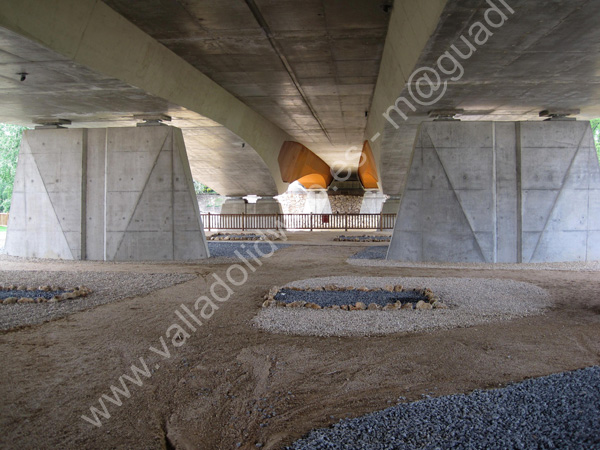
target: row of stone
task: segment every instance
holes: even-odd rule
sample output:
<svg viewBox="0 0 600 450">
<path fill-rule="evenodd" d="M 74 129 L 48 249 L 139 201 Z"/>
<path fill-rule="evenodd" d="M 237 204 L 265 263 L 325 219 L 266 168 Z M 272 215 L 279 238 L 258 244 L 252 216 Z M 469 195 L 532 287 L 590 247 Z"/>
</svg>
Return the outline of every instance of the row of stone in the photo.
<svg viewBox="0 0 600 450">
<path fill-rule="evenodd" d="M 338 309 L 350 311 L 351 310 L 387 310 L 410 309 L 422 310 L 437 309 L 448 309 L 447 305 L 441 302 L 440 298 L 435 295 L 430 288 L 414 289 L 412 291 L 418 293 L 427 300 L 419 300 L 415 305 L 411 302 L 403 303 L 399 301 L 386 305 L 382 308 L 379 304 L 372 303 L 367 306 L 362 302 L 358 302 L 348 305 L 334 305 L 324 308 L 317 304 L 310 302 L 299 301 L 287 303 L 275 300 L 276 295 L 282 289 L 277 286 L 273 286 L 265 296 L 264 299 L 263 307 L 288 307 L 293 308 L 304 307 L 312 309 Z M 340 286 L 333 284 L 312 288 L 285 287 L 286 289 L 298 291 L 312 292 L 317 291 L 350 291 L 373 292 L 405 292 L 403 285 L 388 285 L 383 288 L 370 288 L 363 286 L 356 288 L 352 286 Z"/>
<path fill-rule="evenodd" d="M 333 305 L 324 308 L 317 304 L 309 302 L 298 301 L 287 303 L 270 299 L 266 299 L 263 304 L 263 308 L 275 307 L 288 308 L 306 308 L 318 310 L 322 309 L 339 310 L 351 311 L 368 310 L 381 310 L 385 311 L 396 310 L 421 310 L 444 309 L 448 309 L 447 305 L 438 301 L 431 303 L 421 300 L 414 305 L 410 302 L 405 303 L 397 302 L 388 304 L 383 307 L 375 303 L 367 305 L 362 302 L 358 302 L 348 305 Z"/>
<path fill-rule="evenodd" d="M 365 286 L 358 287 L 350 286 L 339 286 L 334 284 L 321 286 L 313 288 L 285 287 L 284 288 L 289 290 L 309 292 L 320 291 L 351 291 L 374 292 L 403 292 L 404 290 L 403 285 L 387 285 L 382 288 L 369 288 Z M 277 293 L 283 288 L 277 286 L 273 286 L 265 297 L 265 299 L 269 298 L 274 298 Z M 421 290 L 413 289 L 414 292 L 418 292 Z M 428 288 L 427 291 L 431 292 Z"/>
<path fill-rule="evenodd" d="M 333 241 L 348 242 L 390 242 L 392 237 L 386 236 L 369 236 L 365 235 L 361 236 L 349 236 L 341 235 L 334 238 Z"/>
<path fill-rule="evenodd" d="M 333 284 L 311 288 L 285 287 L 285 289 L 297 291 L 311 292 L 318 291 L 350 291 L 373 292 L 407 292 L 402 285 L 387 285 L 382 288 L 369 288 L 365 286 L 358 287 L 350 286 L 340 286 Z M 412 289 L 413 292 L 419 293 L 427 299 L 430 304 L 440 299 L 435 295 L 431 289 L 427 288 L 421 289 Z M 276 295 L 282 288 L 274 285 L 265 296 L 264 299 L 274 299 Z"/>
<path fill-rule="evenodd" d="M 84 286 L 68 289 L 64 293 L 56 295 L 49 299 L 42 297 L 9 297 L 0 302 L 2 305 L 19 304 L 51 303 L 56 303 L 75 298 L 85 297 L 93 292 L 90 289 Z M 64 289 L 54 289 L 48 286 L 44 286 L 36 289 L 24 288 L 26 289 L 11 289 L 14 290 L 18 290 L 32 292 L 44 292 L 61 291 Z"/>
<path fill-rule="evenodd" d="M 44 286 L 36 287 L 29 287 L 22 285 L 12 285 L 4 286 L 0 285 L 0 291 L 42 291 L 46 292 L 55 291 L 60 291 L 65 290 L 61 287 L 55 286 Z"/>
<path fill-rule="evenodd" d="M 223 234 L 219 233 L 209 237 L 209 240 L 216 241 L 263 241 L 267 240 L 267 237 L 263 235 L 254 235 L 232 234 Z"/>
</svg>

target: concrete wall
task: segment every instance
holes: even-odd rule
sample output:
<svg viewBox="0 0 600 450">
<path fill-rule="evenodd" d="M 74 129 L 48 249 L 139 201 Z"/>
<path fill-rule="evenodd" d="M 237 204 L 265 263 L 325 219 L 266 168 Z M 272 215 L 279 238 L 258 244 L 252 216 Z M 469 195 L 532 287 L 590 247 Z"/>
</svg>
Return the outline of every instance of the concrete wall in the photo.
<svg viewBox="0 0 600 450">
<path fill-rule="evenodd" d="M 184 260 L 207 258 L 208 253 L 181 130 L 170 127 L 142 127 L 134 128 L 33 130 L 25 133 L 18 162 L 6 247 L 7 253 L 15 256 L 71 259 L 112 260 Z"/>
<path fill-rule="evenodd" d="M 412 164 L 387 259 L 414 261 L 504 262 L 586 261 L 600 259 L 600 247 L 597 243 L 600 229 L 600 170 L 589 122 L 526 122 L 522 123 L 462 122 L 431 122 L 422 124 L 415 145 Z"/>
</svg>

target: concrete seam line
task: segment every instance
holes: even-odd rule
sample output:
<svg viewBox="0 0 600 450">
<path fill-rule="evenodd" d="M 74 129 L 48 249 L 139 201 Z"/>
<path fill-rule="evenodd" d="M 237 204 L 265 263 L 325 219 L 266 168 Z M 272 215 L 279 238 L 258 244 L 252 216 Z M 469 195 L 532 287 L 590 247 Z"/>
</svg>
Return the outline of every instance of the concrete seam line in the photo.
<svg viewBox="0 0 600 450">
<path fill-rule="evenodd" d="M 252 0 L 245 0 L 246 3 L 257 22 L 266 35 L 267 39 L 280 60 L 298 92 L 309 109 L 325 135 L 331 144 L 334 145 L 325 127 L 308 97 L 301 86 L 299 81 L 292 68 L 276 40 L 269 26 L 256 3 Z"/>
</svg>

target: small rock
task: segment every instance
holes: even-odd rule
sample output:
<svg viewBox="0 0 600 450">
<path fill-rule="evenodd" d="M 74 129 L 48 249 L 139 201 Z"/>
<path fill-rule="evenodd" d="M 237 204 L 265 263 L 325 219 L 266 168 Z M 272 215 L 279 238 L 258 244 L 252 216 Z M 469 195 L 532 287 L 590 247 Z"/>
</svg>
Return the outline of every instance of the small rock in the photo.
<svg viewBox="0 0 600 450">
<path fill-rule="evenodd" d="M 335 310 L 339 310 L 342 308 L 338 305 L 332 305 L 330 308 L 330 309 Z"/>
<path fill-rule="evenodd" d="M 263 302 L 262 307 L 265 308 L 271 307 L 275 305 L 275 301 L 271 299 L 267 299 L 267 300 Z"/>
<path fill-rule="evenodd" d="M 403 290 L 403 286 L 401 285 L 395 285 L 393 291 L 396 292 L 401 292 Z"/>
<path fill-rule="evenodd" d="M 368 305 L 367 309 L 370 310 L 381 310 L 381 306 L 375 303 L 372 303 Z"/>
<path fill-rule="evenodd" d="M 408 309 L 412 310 L 413 308 L 413 304 L 409 302 L 410 303 L 406 303 L 401 306 L 401 309 Z"/>
<path fill-rule="evenodd" d="M 51 290 L 50 286 L 44 285 L 45 286 L 41 286 L 37 289 L 44 292 L 49 292 Z"/>
<path fill-rule="evenodd" d="M 317 310 L 322 308 L 321 306 L 314 303 L 306 303 L 305 307 L 308 308 Z"/>
<path fill-rule="evenodd" d="M 9 297 L 3 300 L 3 304 L 13 304 L 17 303 L 18 299 L 19 298 L 13 297 Z"/>
<path fill-rule="evenodd" d="M 350 306 L 348 305 L 342 305 L 340 306 L 341 310 L 348 311 L 350 310 Z"/>
<path fill-rule="evenodd" d="M 18 299 L 17 303 L 24 304 L 34 303 L 34 300 L 31 298 L 25 297 L 21 297 L 23 298 L 19 298 L 19 301 Z"/>
<path fill-rule="evenodd" d="M 386 305 L 383 308 L 384 311 L 395 310 L 397 309 L 396 305 L 391 303 Z"/>
<path fill-rule="evenodd" d="M 276 307 L 278 307 L 283 308 L 287 306 L 288 305 L 284 302 L 278 301 L 276 303 Z"/>
<path fill-rule="evenodd" d="M 435 309 L 449 309 L 449 307 L 445 304 L 438 301 L 437 301 L 431 306 Z"/>
<path fill-rule="evenodd" d="M 358 291 L 367 292 L 370 290 L 366 287 L 364 286 L 360 286 L 362 287 L 357 288 Z"/>
<path fill-rule="evenodd" d="M 422 300 L 421 299 L 418 303 L 417 301 L 416 308 L 418 310 L 428 310 L 432 309 L 432 305 Z"/>
<path fill-rule="evenodd" d="M 306 304 L 306 302 L 302 301 L 293 301 L 295 302 L 288 303 L 287 306 L 289 308 L 297 308 L 304 307 Z"/>
<path fill-rule="evenodd" d="M 18 286 L 16 290 L 22 291 L 26 291 L 27 290 L 27 286 L 21 285 L 22 286 Z"/>
<path fill-rule="evenodd" d="M 43 303 L 47 302 L 47 299 L 44 297 L 39 297 L 33 300 L 35 300 L 35 303 Z"/>
<path fill-rule="evenodd" d="M 366 310 L 367 308 L 367 306 L 362 302 L 356 302 L 355 306 L 356 310 Z"/>
<path fill-rule="evenodd" d="M 386 286 L 385 286 L 384 290 L 390 292 L 394 292 L 394 286 L 392 285 L 388 285 Z"/>
</svg>

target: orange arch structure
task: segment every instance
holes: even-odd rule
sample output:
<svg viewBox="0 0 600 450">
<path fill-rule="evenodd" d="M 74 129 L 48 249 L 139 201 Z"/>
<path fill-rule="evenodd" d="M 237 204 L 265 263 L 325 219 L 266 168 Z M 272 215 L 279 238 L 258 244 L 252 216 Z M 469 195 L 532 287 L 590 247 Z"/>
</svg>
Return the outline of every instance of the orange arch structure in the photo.
<svg viewBox="0 0 600 450">
<path fill-rule="evenodd" d="M 374 156 L 368 140 L 364 142 L 360 160 L 359 162 L 358 175 L 362 184 L 365 189 L 378 189 L 378 183 L 379 179 Z"/>
<path fill-rule="evenodd" d="M 306 147 L 298 142 L 286 141 L 282 146 L 279 155 L 278 160 L 283 182 L 291 183 L 298 180 L 306 189 L 327 189 L 333 180 L 330 166 L 314 153 Z"/>
</svg>

